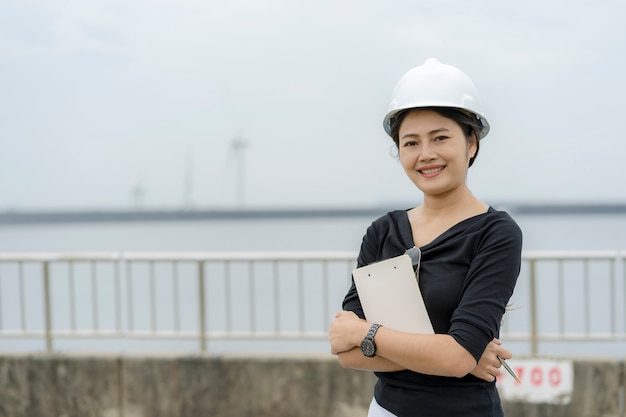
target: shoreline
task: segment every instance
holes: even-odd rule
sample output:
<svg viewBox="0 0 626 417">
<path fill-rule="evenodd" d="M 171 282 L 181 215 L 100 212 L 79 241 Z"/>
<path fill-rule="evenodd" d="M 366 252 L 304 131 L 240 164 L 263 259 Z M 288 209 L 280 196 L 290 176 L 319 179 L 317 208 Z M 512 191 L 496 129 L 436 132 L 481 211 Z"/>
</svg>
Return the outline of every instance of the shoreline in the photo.
<svg viewBox="0 0 626 417">
<path fill-rule="evenodd" d="M 381 206 L 359 207 L 328 207 L 278 208 L 221 208 L 173 209 L 102 209 L 80 210 L 15 210 L 0 212 L 0 225 L 60 223 L 138 222 L 151 221 L 186 221 L 209 220 L 237 220 L 327 218 L 366 217 L 380 216 L 389 211 L 403 206 L 397 204 L 395 207 Z M 491 204 L 494 208 L 504 210 L 513 215 L 587 215 L 610 214 L 626 214 L 626 203 L 588 204 L 545 204 L 523 203 L 510 203 L 506 204 Z M 407 208 L 412 204 L 406 204 Z"/>
</svg>

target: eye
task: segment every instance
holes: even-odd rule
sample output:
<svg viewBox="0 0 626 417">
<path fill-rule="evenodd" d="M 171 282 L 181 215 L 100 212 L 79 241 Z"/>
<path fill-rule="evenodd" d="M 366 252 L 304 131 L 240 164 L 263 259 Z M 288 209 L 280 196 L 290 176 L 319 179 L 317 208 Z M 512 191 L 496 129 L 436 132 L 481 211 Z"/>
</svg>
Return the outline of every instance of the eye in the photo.
<svg viewBox="0 0 626 417">
<path fill-rule="evenodd" d="M 409 140 L 409 141 L 404 142 L 403 147 L 408 147 L 417 146 L 418 144 L 418 142 L 413 140 Z"/>
<path fill-rule="evenodd" d="M 435 143 L 436 142 L 439 142 L 444 140 L 448 138 L 447 136 L 438 136 L 434 138 Z"/>
</svg>

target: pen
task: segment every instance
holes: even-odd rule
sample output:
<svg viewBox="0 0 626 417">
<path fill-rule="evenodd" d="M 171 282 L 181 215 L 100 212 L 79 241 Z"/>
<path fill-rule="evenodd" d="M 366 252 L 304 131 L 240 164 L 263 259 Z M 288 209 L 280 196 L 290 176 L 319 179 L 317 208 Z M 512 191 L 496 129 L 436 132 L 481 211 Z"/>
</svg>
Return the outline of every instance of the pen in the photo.
<svg viewBox="0 0 626 417">
<path fill-rule="evenodd" d="M 519 383 L 521 383 L 521 381 L 518 376 L 512 368 L 506 363 L 504 359 L 498 356 L 498 360 L 499 359 L 501 363 L 511 376 Z"/>
</svg>

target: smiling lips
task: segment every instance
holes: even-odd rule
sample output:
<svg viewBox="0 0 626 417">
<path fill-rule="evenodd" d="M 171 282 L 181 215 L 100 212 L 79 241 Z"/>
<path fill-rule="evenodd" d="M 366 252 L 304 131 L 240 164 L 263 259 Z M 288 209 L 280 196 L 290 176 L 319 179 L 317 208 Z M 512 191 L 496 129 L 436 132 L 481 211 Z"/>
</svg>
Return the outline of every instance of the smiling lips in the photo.
<svg viewBox="0 0 626 417">
<path fill-rule="evenodd" d="M 441 172 L 442 172 L 445 167 L 446 166 L 437 166 L 435 167 L 429 167 L 423 168 L 418 170 L 424 177 L 429 178 L 436 176 Z"/>
</svg>

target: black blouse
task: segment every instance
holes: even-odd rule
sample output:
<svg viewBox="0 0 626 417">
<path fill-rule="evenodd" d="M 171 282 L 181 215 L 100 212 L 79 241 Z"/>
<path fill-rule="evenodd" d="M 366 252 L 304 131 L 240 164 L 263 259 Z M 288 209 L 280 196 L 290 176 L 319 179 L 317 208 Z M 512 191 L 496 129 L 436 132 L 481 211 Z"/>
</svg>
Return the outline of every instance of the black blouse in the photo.
<svg viewBox="0 0 626 417">
<path fill-rule="evenodd" d="M 430 243 L 420 248 L 422 252 L 419 284 L 435 333 L 450 335 L 478 361 L 489 342 L 499 335 L 500 324 L 507 304 L 513 292 L 521 266 L 522 232 L 513 219 L 507 213 L 490 208 L 487 212 L 467 219 L 450 228 Z M 406 370 L 397 372 L 377 372 L 378 382 L 375 389 L 375 398 L 380 405 L 400 417 L 459 415 L 467 417 L 503 416 L 503 412 L 495 385 L 470 375 L 460 378 L 427 375 Z M 374 221 L 365 234 L 357 263 L 359 267 L 402 254 L 414 245 L 407 211 L 393 211 Z M 364 318 L 354 281 L 343 302 L 344 310 L 354 311 L 359 317 Z"/>
</svg>

